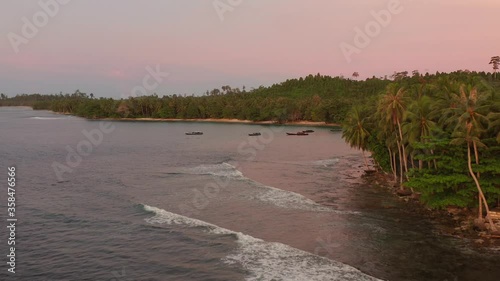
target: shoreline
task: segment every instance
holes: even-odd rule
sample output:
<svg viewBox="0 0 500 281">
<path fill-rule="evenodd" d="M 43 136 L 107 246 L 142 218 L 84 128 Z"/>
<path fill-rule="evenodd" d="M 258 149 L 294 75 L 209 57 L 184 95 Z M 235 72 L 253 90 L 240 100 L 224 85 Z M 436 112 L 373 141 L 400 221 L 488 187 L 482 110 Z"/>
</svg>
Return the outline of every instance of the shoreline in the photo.
<svg viewBox="0 0 500 281">
<path fill-rule="evenodd" d="M 186 119 L 164 118 L 89 118 L 81 117 L 91 121 L 104 121 L 102 120 L 111 121 L 119 121 L 142 122 L 180 122 L 203 123 L 216 123 L 237 124 L 260 125 L 273 125 L 296 126 L 326 127 L 339 127 L 342 125 L 334 123 L 318 122 L 307 121 L 289 122 L 281 123 L 274 121 L 257 121 L 234 119 L 223 119 L 225 118 L 218 119 L 214 118 L 198 119 Z M 65 113 L 55 113 L 58 114 L 63 114 Z M 72 114 L 64 114 L 66 115 L 70 115 Z"/>
<path fill-rule="evenodd" d="M 397 184 L 391 179 L 391 175 L 386 174 L 377 170 L 377 172 L 371 175 L 364 175 L 361 177 L 370 178 L 374 181 L 376 185 L 386 188 L 393 196 L 404 203 L 407 211 L 419 213 L 419 214 L 433 222 L 437 235 L 457 239 L 465 242 L 471 246 L 478 249 L 491 249 L 489 250 L 499 249 L 500 245 L 500 240 L 498 236 L 493 235 L 486 230 L 475 227 L 473 222 L 477 215 L 475 209 L 452 207 L 451 206 L 445 209 L 431 209 L 427 207 L 413 194 L 406 196 L 398 195 L 399 188 Z"/>
<path fill-rule="evenodd" d="M 189 119 L 167 118 L 146 118 L 142 117 L 138 118 L 93 118 L 78 116 L 73 114 L 62 112 L 56 112 L 49 110 L 39 110 L 42 111 L 47 111 L 55 114 L 72 116 L 85 119 L 91 121 L 121 121 L 144 122 L 175 122 L 212 123 L 242 124 L 259 125 L 274 125 L 297 126 L 325 127 L 341 127 L 341 124 L 335 123 L 320 122 L 306 121 L 300 121 L 288 122 L 280 123 L 276 121 L 257 121 L 236 119 L 222 118 L 203 118 Z M 25 107 L 33 109 L 31 106 L 3 106 L 6 107 Z"/>
<path fill-rule="evenodd" d="M 461 240 L 469 240 L 471 244 L 478 248 L 494 248 L 500 246 L 500 239 L 490 236 L 487 231 L 475 229 L 471 221 L 475 216 L 474 210 L 463 208 L 454 208 L 450 207 L 444 210 L 432 210 L 428 208 L 416 198 L 412 196 L 401 196 L 397 193 L 398 189 L 396 184 L 390 179 L 390 175 L 385 174 L 377 170 L 376 174 L 368 175 L 380 185 L 385 186 L 393 195 L 393 196 L 406 203 L 407 210 L 411 210 L 420 213 L 424 216 L 435 222 L 438 233 L 442 236 L 452 237 Z M 272 125 L 295 126 L 328 127 L 337 127 L 341 125 L 331 123 L 321 122 L 301 121 L 297 122 L 279 123 L 275 121 L 257 121 L 234 119 L 216 119 L 212 118 L 200 119 L 151 118 L 88 118 L 66 113 L 46 110 L 55 114 L 73 116 L 85 119 L 91 121 L 111 121 L 134 122 L 180 122 L 203 123 L 243 124 L 254 125 Z M 28 107 L 26 106 L 17 106 L 20 107 Z"/>
</svg>

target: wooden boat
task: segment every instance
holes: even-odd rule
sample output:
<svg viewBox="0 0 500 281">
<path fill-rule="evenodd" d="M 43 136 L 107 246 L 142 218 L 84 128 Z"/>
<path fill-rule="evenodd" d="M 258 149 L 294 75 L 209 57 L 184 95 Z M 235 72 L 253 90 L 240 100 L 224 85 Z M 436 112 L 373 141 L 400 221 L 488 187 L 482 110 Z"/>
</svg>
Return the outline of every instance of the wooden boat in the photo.
<svg viewBox="0 0 500 281">
<path fill-rule="evenodd" d="M 307 129 L 309 130 L 305 130 L 301 132 L 308 133 L 312 133 L 315 131 L 313 130 Z"/>
<path fill-rule="evenodd" d="M 194 131 L 192 132 L 187 132 L 184 134 L 189 135 L 203 135 L 203 132 L 198 131 Z"/>
<path fill-rule="evenodd" d="M 288 133 L 288 132 L 285 134 L 290 135 L 303 136 L 307 136 L 308 134 L 309 133 L 302 132 L 292 133 Z"/>
<path fill-rule="evenodd" d="M 262 134 L 258 132 L 257 133 L 253 133 L 247 134 L 250 136 L 259 136 Z"/>
</svg>

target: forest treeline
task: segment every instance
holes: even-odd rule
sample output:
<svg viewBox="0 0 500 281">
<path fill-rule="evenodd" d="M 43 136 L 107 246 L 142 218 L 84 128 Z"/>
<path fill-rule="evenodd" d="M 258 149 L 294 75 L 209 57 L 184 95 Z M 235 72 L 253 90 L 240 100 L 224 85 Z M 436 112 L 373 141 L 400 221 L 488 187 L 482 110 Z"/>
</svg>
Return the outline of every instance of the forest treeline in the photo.
<svg viewBox="0 0 500 281">
<path fill-rule="evenodd" d="M 434 208 L 442 208 L 450 206 L 463 207 L 477 207 L 479 221 L 487 219 L 492 226 L 489 214 L 490 208 L 498 205 L 500 201 L 500 105 L 499 82 L 491 76 L 460 74 L 438 75 L 430 79 L 422 79 L 417 83 L 404 79 L 391 83 L 369 103 L 355 104 L 348 113 L 343 124 L 343 138 L 353 147 L 372 152 L 373 157 L 380 168 L 391 173 L 403 191 L 410 191 L 420 194 L 421 201 Z"/>
<path fill-rule="evenodd" d="M 416 70 L 410 74 L 406 71 L 394 73 L 390 78 L 372 78 L 361 81 L 339 77 L 313 75 L 247 91 L 227 86 L 209 91 L 200 96 L 172 95 L 131 97 L 127 99 L 96 98 L 78 90 L 71 94 L 42 95 L 38 94 L 24 94 L 9 98 L 1 93 L 0 106 L 21 105 L 89 118 L 177 118 L 181 119 L 226 118 L 259 121 L 274 121 L 283 123 L 298 121 L 320 121 L 343 124 L 343 138 L 352 146 L 370 152 L 378 168 L 392 174 L 401 187 L 420 194 L 423 202 L 434 208 L 442 208 L 448 206 L 479 207 L 479 215 L 482 219 L 489 209 L 499 203 L 500 195 L 500 80 L 492 73 L 462 71 L 421 75 Z"/>
<path fill-rule="evenodd" d="M 383 79 L 369 79 L 365 81 L 358 81 L 336 77 L 318 75 L 297 79 L 291 79 L 279 84 L 248 90 L 225 86 L 205 92 L 202 96 L 188 95 L 167 95 L 160 97 L 156 95 L 133 97 L 119 100 L 108 98 L 96 98 L 78 90 L 71 94 L 55 94 L 51 95 L 29 94 L 23 94 L 9 99 L 0 99 L 0 105 L 22 105 L 31 106 L 35 109 L 51 110 L 55 112 L 71 114 L 88 118 L 171 118 L 186 119 L 225 118 L 258 121 L 266 121 L 271 120 L 279 122 L 308 121 L 323 121 L 333 123 L 341 122 L 353 103 L 374 95 L 381 91 L 391 81 Z"/>
<path fill-rule="evenodd" d="M 4 95 L 0 96 L 0 106 L 19 105 L 30 106 L 37 110 L 49 110 L 60 113 L 70 114 L 91 119 L 106 118 L 160 118 L 193 119 L 221 118 L 260 121 L 275 121 L 281 123 L 301 121 L 336 123 L 341 123 L 351 108 L 355 105 L 361 105 L 374 102 L 387 86 L 395 81 L 407 85 L 425 85 L 431 83 L 440 77 L 448 77 L 462 81 L 466 80 L 472 77 L 480 77 L 486 81 L 492 81 L 492 74 L 483 72 L 479 73 L 458 71 L 450 74 L 441 73 L 421 75 L 415 71 L 409 75 L 407 71 L 394 73 L 390 78 L 372 78 L 361 81 L 339 77 L 324 76 L 319 74 L 297 79 L 290 79 L 284 82 L 267 87 L 261 87 L 250 90 L 235 88 L 227 86 L 205 92 L 202 96 L 188 95 L 171 95 L 159 96 L 155 94 L 147 96 L 131 97 L 119 100 L 110 98 L 95 98 L 93 94 L 88 94 L 77 90 L 73 93 L 45 95 L 37 94 L 22 94 L 9 98 Z"/>
</svg>

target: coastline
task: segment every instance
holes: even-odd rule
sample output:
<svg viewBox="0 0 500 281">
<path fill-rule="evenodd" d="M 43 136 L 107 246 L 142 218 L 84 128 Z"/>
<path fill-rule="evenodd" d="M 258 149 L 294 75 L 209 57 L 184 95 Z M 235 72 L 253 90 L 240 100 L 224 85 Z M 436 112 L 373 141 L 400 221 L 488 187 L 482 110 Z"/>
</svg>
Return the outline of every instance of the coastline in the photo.
<svg viewBox="0 0 500 281">
<path fill-rule="evenodd" d="M 453 237 L 457 239 L 469 241 L 478 248 L 491 248 L 500 247 L 500 239 L 488 235 L 487 231 L 476 229 L 473 225 L 473 220 L 475 217 L 475 210 L 453 208 L 451 207 L 444 210 L 433 210 L 429 209 L 416 198 L 412 196 L 401 196 L 397 194 L 398 188 L 396 184 L 391 180 L 391 176 L 379 171 L 370 176 L 377 184 L 384 186 L 396 197 L 400 200 L 406 202 L 407 209 L 419 213 L 435 222 L 436 227 L 439 235 Z M 202 119 L 185 119 L 163 118 L 87 118 L 61 112 L 47 111 L 60 115 L 66 115 L 78 117 L 91 121 L 104 121 L 145 122 L 186 122 L 239 124 L 258 125 L 273 125 L 296 126 L 327 127 L 336 127 L 341 126 L 338 124 L 321 122 L 301 121 L 297 122 L 281 123 L 274 121 L 257 121 L 233 119 L 216 119 L 212 118 Z M 28 106 L 19 106 L 31 108 Z"/>
<path fill-rule="evenodd" d="M 195 122 L 204 123 L 202 122 L 212 123 L 242 124 L 259 125 L 274 125 L 297 126 L 326 127 L 341 127 L 341 124 L 335 123 L 304 121 L 288 122 L 280 123 L 276 121 L 257 121 L 236 119 L 220 118 L 208 118 L 200 119 L 202 118 L 192 119 L 164 118 L 92 118 L 79 116 L 64 112 L 56 112 L 49 110 L 44 110 L 56 114 L 61 115 L 65 115 L 83 118 L 90 121 L 118 121 L 141 122 L 190 122 L 197 123 Z M 25 107 L 33 109 L 31 106 L 2 106 L 5 107 Z"/>
<path fill-rule="evenodd" d="M 479 229 L 474 226 L 474 220 L 477 216 L 477 209 L 450 207 L 443 209 L 431 209 L 425 206 L 418 198 L 415 194 L 405 196 L 398 194 L 399 186 L 391 179 L 391 175 L 378 171 L 375 174 L 361 176 L 371 180 L 377 185 L 385 188 L 397 198 L 406 204 L 406 211 L 418 213 L 433 222 L 437 234 L 441 236 L 449 237 L 464 241 L 476 249 L 500 249 L 500 237 L 497 236 L 484 229 Z"/>
<path fill-rule="evenodd" d="M 289 122 L 281 123 L 274 121 L 257 121 L 234 119 L 217 119 L 213 118 L 199 119 L 186 119 L 164 118 L 86 118 L 84 119 L 91 120 L 123 121 L 150 122 L 184 122 L 203 123 L 203 122 L 212 123 L 242 124 L 259 125 L 274 125 L 297 126 L 327 127 L 339 127 L 342 125 L 334 123 L 318 122 L 307 121 Z M 63 113 L 57 113 L 60 114 L 65 114 Z"/>
</svg>

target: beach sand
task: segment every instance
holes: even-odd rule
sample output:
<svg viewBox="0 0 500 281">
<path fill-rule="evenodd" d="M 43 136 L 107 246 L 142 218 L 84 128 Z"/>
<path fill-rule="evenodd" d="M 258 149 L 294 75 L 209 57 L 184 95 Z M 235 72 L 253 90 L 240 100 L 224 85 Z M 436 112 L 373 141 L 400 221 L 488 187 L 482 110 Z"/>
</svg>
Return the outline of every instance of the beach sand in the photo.
<svg viewBox="0 0 500 281">
<path fill-rule="evenodd" d="M 94 120 L 102 120 L 125 121 L 136 121 L 167 122 L 203 122 L 224 123 L 247 124 L 273 125 L 271 124 L 279 125 L 291 125 L 314 126 L 337 127 L 341 125 L 340 124 L 321 122 L 301 121 L 295 122 L 279 123 L 275 121 L 253 121 L 249 120 L 229 119 L 215 119 L 211 118 L 203 119 L 184 119 L 162 118 L 100 118 Z"/>
</svg>

